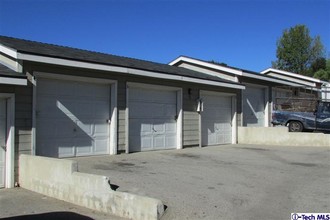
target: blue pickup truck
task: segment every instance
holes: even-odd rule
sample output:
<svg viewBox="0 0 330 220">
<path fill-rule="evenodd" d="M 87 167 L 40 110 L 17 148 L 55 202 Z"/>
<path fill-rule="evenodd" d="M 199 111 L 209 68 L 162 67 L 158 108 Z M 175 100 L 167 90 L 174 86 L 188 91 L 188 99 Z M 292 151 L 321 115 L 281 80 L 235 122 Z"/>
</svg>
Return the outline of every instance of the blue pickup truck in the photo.
<svg viewBox="0 0 330 220">
<path fill-rule="evenodd" d="M 282 110 L 273 110 L 272 115 L 272 125 L 281 125 L 288 126 L 290 132 L 300 132 L 306 130 L 313 131 L 317 130 L 318 131 L 323 131 L 330 132 L 330 100 L 328 101 L 318 101 L 316 105 L 316 110 L 309 112 L 302 112 Z"/>
</svg>

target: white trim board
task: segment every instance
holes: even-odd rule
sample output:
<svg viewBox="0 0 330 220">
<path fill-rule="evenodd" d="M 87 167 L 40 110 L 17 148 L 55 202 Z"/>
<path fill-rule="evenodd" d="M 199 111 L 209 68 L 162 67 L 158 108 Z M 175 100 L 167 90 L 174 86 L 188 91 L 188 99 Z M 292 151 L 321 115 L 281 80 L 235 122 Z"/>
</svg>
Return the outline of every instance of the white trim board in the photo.
<svg viewBox="0 0 330 220">
<path fill-rule="evenodd" d="M 27 79 L 22 78 L 18 78 L 8 77 L 0 76 L 0 84 L 18 85 L 26 86 L 27 84 Z"/>
<path fill-rule="evenodd" d="M 303 85 L 296 83 L 290 82 L 279 79 L 271 79 L 262 75 L 263 74 L 258 75 L 249 73 L 243 72 L 243 76 L 251 78 L 259 79 L 261 80 L 273 82 L 282 84 L 292 86 L 300 87 Z"/>
<path fill-rule="evenodd" d="M 8 55 L 9 56 L 15 59 L 19 58 L 18 57 L 18 55 L 17 50 L 7 47 L 1 44 L 0 45 L 0 52 L 1 52 Z"/>
<path fill-rule="evenodd" d="M 265 74 L 266 75 L 270 73 L 276 73 L 289 76 L 296 78 L 305 80 L 318 83 L 323 83 L 326 81 L 322 81 L 322 80 L 310 77 L 299 74 L 286 71 L 276 69 L 272 68 L 269 68 L 261 72 L 261 74 Z"/>
<path fill-rule="evenodd" d="M 15 149 L 15 113 L 14 115 L 15 109 L 15 95 L 10 93 L 0 93 L 0 98 L 3 98 L 7 100 L 7 134 L 8 134 L 6 142 L 5 165 L 6 166 L 5 171 L 5 188 L 13 188 L 14 186 L 14 171 Z"/>
<path fill-rule="evenodd" d="M 261 80 L 278 83 L 286 85 L 295 86 L 300 86 L 302 85 L 291 82 L 288 82 L 280 79 L 276 79 L 270 78 L 261 74 L 259 75 L 248 73 L 242 70 L 238 70 L 233 68 L 221 66 L 216 64 L 209 63 L 204 61 L 197 60 L 195 59 L 182 56 L 180 56 L 180 57 L 173 61 L 168 64 L 174 66 L 180 62 L 190 63 L 198 66 L 201 68 L 208 68 L 212 69 L 216 71 L 222 71 L 235 75 L 236 77 L 239 76 L 247 77 Z M 205 71 L 203 73 L 221 78 L 219 75 Z"/>
<path fill-rule="evenodd" d="M 183 61 L 186 62 L 195 64 L 206 67 L 222 71 L 231 73 L 237 75 L 242 75 L 242 71 L 240 70 L 235 69 L 218 65 L 216 64 L 209 63 L 204 61 L 198 60 L 195 59 L 182 56 L 179 57 L 173 61 L 169 63 L 169 65 L 174 66 L 178 63 Z"/>
</svg>

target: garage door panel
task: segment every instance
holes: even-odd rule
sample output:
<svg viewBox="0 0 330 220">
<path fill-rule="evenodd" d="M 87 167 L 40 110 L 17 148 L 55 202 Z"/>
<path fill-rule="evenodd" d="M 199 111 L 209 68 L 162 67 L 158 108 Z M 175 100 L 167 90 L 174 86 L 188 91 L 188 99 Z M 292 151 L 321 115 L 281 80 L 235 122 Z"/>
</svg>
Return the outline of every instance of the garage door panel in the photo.
<svg viewBox="0 0 330 220">
<path fill-rule="evenodd" d="M 226 96 L 210 95 L 206 95 L 208 96 L 203 96 L 203 98 L 202 98 L 204 103 L 208 103 L 208 105 L 213 106 L 211 105 L 215 106 L 219 106 L 219 103 L 222 103 L 224 107 L 225 106 L 230 106 L 231 104 L 230 97 Z"/>
<path fill-rule="evenodd" d="M 70 120 L 60 120 L 52 119 L 49 119 L 45 120 L 41 121 L 43 122 L 38 121 L 37 124 L 38 131 L 37 135 L 37 139 L 46 139 L 51 138 L 55 136 L 60 138 L 65 137 L 71 137 L 73 133 L 75 126 L 74 122 Z"/>
<path fill-rule="evenodd" d="M 166 122 L 165 125 L 165 129 L 167 133 L 174 133 L 175 135 L 176 131 L 176 121 L 172 120 L 174 121 Z"/>
<path fill-rule="evenodd" d="M 174 119 L 176 115 L 176 105 L 154 104 L 156 103 L 144 103 L 141 107 L 140 103 L 136 103 L 132 102 L 130 106 L 130 118 L 165 118 Z"/>
<path fill-rule="evenodd" d="M 142 133 L 152 133 L 152 124 L 153 126 L 152 120 L 148 120 L 144 119 L 143 120 L 139 119 L 130 119 L 130 130 L 129 135 L 137 136 L 141 134 Z"/>
<path fill-rule="evenodd" d="M 76 100 L 73 105 L 74 105 L 74 108 L 72 108 L 73 112 L 71 113 L 74 115 L 78 118 L 89 118 L 93 116 L 94 115 L 94 111 L 93 104 L 95 104 L 91 101 L 86 101 Z"/>
<path fill-rule="evenodd" d="M 228 121 L 228 116 L 231 116 L 231 108 L 226 108 L 214 106 L 207 106 L 209 107 L 204 107 L 203 112 L 203 113 L 205 116 L 205 118 L 216 119 L 218 119 L 222 118 Z"/>
<path fill-rule="evenodd" d="M 75 126 L 74 131 L 75 135 L 81 137 L 81 136 L 85 136 L 92 137 L 94 132 L 94 126 L 92 126 L 92 122 L 88 123 L 87 121 L 87 123 L 83 123 L 79 121 L 75 124 L 78 126 Z"/>
<path fill-rule="evenodd" d="M 163 120 L 170 119 L 175 119 L 176 115 L 176 110 L 175 106 L 159 105 L 154 105 L 153 108 L 154 110 L 152 114 L 152 118 L 157 119 L 165 119 Z"/>
<path fill-rule="evenodd" d="M 153 140 L 151 135 L 146 135 L 142 136 L 138 135 L 130 135 L 130 151 L 133 152 L 149 150 L 152 150 L 152 145 Z"/>
<path fill-rule="evenodd" d="M 166 148 L 165 137 L 164 135 L 155 135 L 154 138 L 153 148 L 156 149 L 164 149 Z"/>
<path fill-rule="evenodd" d="M 169 91 L 149 89 L 134 88 L 130 88 L 129 93 L 129 135 L 130 151 L 140 151 L 172 148 L 176 148 L 176 123 L 175 118 L 177 109 L 176 98 L 176 91 Z"/>
<path fill-rule="evenodd" d="M 51 157 L 58 157 L 59 155 L 59 153 L 58 140 L 54 139 L 40 139 L 42 140 L 38 140 L 38 146 L 36 149 L 36 151 L 37 155 L 41 155 Z"/>
<path fill-rule="evenodd" d="M 76 138 L 75 142 L 76 152 L 76 156 L 80 156 L 89 155 L 93 154 L 93 147 L 94 143 L 93 139 L 89 138 L 79 137 L 80 138 Z"/>
<path fill-rule="evenodd" d="M 108 85 L 95 84 L 85 83 L 80 83 L 76 85 L 75 90 L 78 95 L 82 97 L 89 97 L 93 99 L 102 99 L 106 101 L 107 101 L 109 97 L 110 96 L 106 95 L 110 93 L 110 89 Z"/>
<path fill-rule="evenodd" d="M 94 120 L 93 131 L 93 133 L 92 134 L 96 136 L 107 136 L 109 135 L 108 131 L 109 133 L 109 124 L 105 124 L 104 125 L 103 120 Z"/>
<path fill-rule="evenodd" d="M 41 92 L 45 95 L 55 95 L 53 94 L 63 95 L 67 94 L 65 89 L 64 88 L 65 86 L 63 84 L 59 85 L 57 80 L 43 80 L 43 82 L 42 83 L 38 83 L 37 88 L 38 86 L 38 90 L 43 91 Z M 66 87 L 68 87 L 67 85 Z"/>
<path fill-rule="evenodd" d="M 130 88 L 130 91 L 129 98 L 131 101 L 135 101 L 147 103 L 165 103 L 163 104 L 175 103 L 176 101 L 176 92 L 172 91 L 156 90 L 152 90 L 152 93 L 150 93 L 151 89 L 134 88 Z"/>
<path fill-rule="evenodd" d="M 57 144 L 56 145 L 52 145 L 52 149 L 54 149 L 53 151 L 57 153 L 55 154 L 56 155 L 51 155 L 49 156 L 62 157 L 71 157 L 75 156 L 75 148 L 72 147 L 72 140 L 70 139 L 62 139 L 55 142 L 53 142 Z M 57 148 L 58 148 L 58 152 L 57 152 Z"/>
<path fill-rule="evenodd" d="M 75 106 L 76 102 L 72 100 L 62 99 L 64 100 L 58 99 L 56 102 L 55 106 L 57 108 L 52 110 L 48 113 L 45 114 L 54 117 L 66 117 L 72 119 L 70 120 L 75 120 L 77 117 L 77 112 L 75 111 L 76 107 Z M 53 103 L 49 103 L 53 106 L 50 106 L 50 108 L 54 108 L 54 107 Z M 53 111 L 56 111 L 57 114 L 52 114 Z"/>
<path fill-rule="evenodd" d="M 202 146 L 212 145 L 225 144 L 231 143 L 232 135 L 232 127 L 231 123 L 232 119 L 232 109 L 231 98 L 230 96 L 212 95 L 206 95 L 206 94 L 202 96 L 203 103 L 202 122 Z"/>
<path fill-rule="evenodd" d="M 106 137 L 99 137 L 94 139 L 94 153 L 97 154 L 105 154 L 103 153 L 107 151 L 107 149 L 108 137 L 104 136 Z"/>
<path fill-rule="evenodd" d="M 53 107 L 57 105 L 57 102 L 55 98 L 46 96 L 38 99 L 38 109 L 36 113 L 38 118 L 46 117 L 44 116 L 49 117 L 49 115 L 51 115 L 55 118 L 60 116 L 63 113 L 57 108 L 55 108 Z"/>
<path fill-rule="evenodd" d="M 41 153 L 38 155 L 50 155 L 56 157 L 65 157 L 100 154 L 102 148 L 104 154 L 108 154 L 109 138 L 109 125 L 107 122 L 110 116 L 110 86 L 98 84 L 70 81 L 43 79 L 38 79 L 37 86 L 37 136 L 37 152 Z M 102 146 L 95 146 L 94 141 L 99 138 L 107 140 L 97 142 Z"/>
<path fill-rule="evenodd" d="M 92 103 L 93 109 L 92 108 L 93 117 L 96 118 L 102 119 L 107 118 L 109 118 L 109 112 L 108 110 L 110 106 L 109 105 L 109 101 L 96 101 Z"/>
<path fill-rule="evenodd" d="M 176 134 L 168 134 L 165 136 L 166 146 L 168 148 L 176 148 L 177 144 L 177 139 Z"/>
<path fill-rule="evenodd" d="M 148 150 L 152 150 L 153 148 L 153 138 L 150 136 L 143 136 L 141 139 L 141 150 L 143 151 Z M 139 149 L 140 145 L 139 147 L 139 142 L 136 142 L 136 145 Z"/>
<path fill-rule="evenodd" d="M 151 113 L 152 114 L 154 113 L 147 110 L 149 109 L 153 109 L 154 105 L 155 104 L 149 103 L 144 103 L 142 107 L 139 102 L 130 102 L 130 107 L 129 105 L 130 111 L 129 109 L 130 118 L 149 118 Z"/>
<path fill-rule="evenodd" d="M 154 132 L 157 134 L 162 133 L 160 134 L 165 133 L 165 124 L 163 122 L 159 122 L 159 119 L 158 121 L 157 119 L 158 122 L 154 122 L 153 127 Z"/>
<path fill-rule="evenodd" d="M 264 126 L 265 122 L 265 89 L 263 88 L 257 88 L 249 86 L 247 86 L 245 91 L 244 89 L 243 94 L 243 126 L 249 126 L 260 127 Z"/>
<path fill-rule="evenodd" d="M 140 89 L 130 88 L 129 98 L 131 101 L 144 102 L 152 102 L 152 98 L 148 95 L 150 95 L 149 91 L 144 89 Z"/>
<path fill-rule="evenodd" d="M 153 132 L 153 125 L 152 121 L 143 121 L 145 122 L 141 122 L 140 129 L 137 129 L 137 131 L 141 131 L 138 133 L 143 134 L 148 134 Z M 139 124 L 140 123 L 136 124 L 139 125 Z"/>
</svg>

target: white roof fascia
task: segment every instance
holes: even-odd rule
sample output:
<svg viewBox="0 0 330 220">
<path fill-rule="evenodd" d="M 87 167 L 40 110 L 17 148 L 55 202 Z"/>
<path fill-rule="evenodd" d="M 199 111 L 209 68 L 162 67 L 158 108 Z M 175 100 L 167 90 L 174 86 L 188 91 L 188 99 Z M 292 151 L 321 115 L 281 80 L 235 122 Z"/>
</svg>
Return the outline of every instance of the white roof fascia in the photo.
<svg viewBox="0 0 330 220">
<path fill-rule="evenodd" d="M 302 85 L 297 83 L 293 83 L 286 81 L 283 80 L 264 77 L 263 75 L 257 76 L 259 75 L 243 72 L 243 75 L 241 76 L 246 76 L 246 77 L 258 79 L 271 82 L 278 83 L 286 85 L 300 87 L 304 85 Z"/>
<path fill-rule="evenodd" d="M 18 85 L 26 86 L 27 84 L 27 79 L 21 78 L 14 78 L 10 77 L 0 76 L 0 84 Z"/>
<path fill-rule="evenodd" d="M 74 67 L 91 69 L 123 73 L 142 76 L 146 76 L 164 79 L 175 80 L 197 83 L 216 86 L 220 86 L 230 88 L 241 89 L 245 89 L 245 87 L 241 85 L 234 84 L 209 80 L 199 79 L 188 77 L 176 75 L 171 75 L 163 73 L 156 72 L 144 70 L 140 70 L 131 68 L 114 66 L 102 64 L 98 64 L 80 61 L 76 61 L 59 58 L 54 58 L 45 56 L 26 54 L 22 53 L 18 53 L 18 59 L 43 63 L 59 65 Z"/>
<path fill-rule="evenodd" d="M 242 71 L 240 70 L 233 69 L 228 67 L 225 67 L 210 63 L 194 59 L 186 57 L 181 56 L 179 57 L 173 61 L 168 64 L 172 66 L 173 66 L 177 63 L 181 61 L 187 62 L 202 66 L 218 70 L 230 73 L 237 75 L 242 75 Z"/>
<path fill-rule="evenodd" d="M 18 55 L 17 51 L 13 49 L 0 44 L 0 52 L 7 55 L 8 56 L 14 59 L 13 62 L 11 59 L 4 56 L 3 57 L 8 60 L 10 60 L 15 64 L 13 65 L 7 64 L 2 62 L 2 64 L 15 71 L 21 73 L 23 69 L 21 64 L 20 63 L 17 58 L 18 56 Z"/>
<path fill-rule="evenodd" d="M 320 83 L 324 82 L 323 81 L 311 77 L 305 76 L 299 74 L 286 71 L 270 68 L 267 69 L 261 72 L 262 74 L 266 74 L 270 72 L 272 72 L 286 75 L 291 76 L 297 78 L 303 79 L 309 81 Z"/>
<path fill-rule="evenodd" d="M 15 59 L 17 59 L 17 51 L 13 49 L 0 44 L 0 52 L 1 52 L 8 55 L 9 56 Z"/>
</svg>

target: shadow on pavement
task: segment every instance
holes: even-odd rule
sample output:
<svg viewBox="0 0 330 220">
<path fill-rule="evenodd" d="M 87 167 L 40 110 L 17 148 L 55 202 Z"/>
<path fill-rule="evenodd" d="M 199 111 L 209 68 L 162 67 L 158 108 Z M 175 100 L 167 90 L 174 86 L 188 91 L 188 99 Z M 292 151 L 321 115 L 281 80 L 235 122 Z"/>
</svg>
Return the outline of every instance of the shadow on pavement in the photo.
<svg viewBox="0 0 330 220">
<path fill-rule="evenodd" d="M 68 219 L 66 220 L 92 220 L 92 218 L 75 213 L 71 212 L 49 212 L 51 213 L 32 214 L 28 215 L 16 216 L 4 218 L 1 218 L 1 220 L 45 220 L 43 219 L 52 220 L 57 220 L 59 219 L 64 220 Z"/>
</svg>

